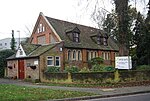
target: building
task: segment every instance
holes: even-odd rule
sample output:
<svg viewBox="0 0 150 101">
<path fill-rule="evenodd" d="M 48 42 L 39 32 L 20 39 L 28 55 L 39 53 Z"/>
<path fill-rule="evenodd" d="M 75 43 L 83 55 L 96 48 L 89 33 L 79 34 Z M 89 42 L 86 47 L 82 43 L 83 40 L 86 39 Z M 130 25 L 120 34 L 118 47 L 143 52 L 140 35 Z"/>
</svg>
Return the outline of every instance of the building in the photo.
<svg viewBox="0 0 150 101">
<path fill-rule="evenodd" d="M 56 66 L 61 67 L 62 71 L 66 66 L 77 66 L 78 68 L 89 67 L 89 64 L 90 65 L 88 61 L 96 57 L 103 57 L 104 59 L 104 63 L 107 65 L 114 65 L 114 63 L 115 55 L 118 53 L 119 49 L 117 45 L 112 38 L 108 36 L 108 34 L 101 30 L 95 28 L 82 25 L 65 21 L 60 20 L 48 17 L 43 15 L 43 13 L 40 13 L 36 23 L 29 41 L 29 44 L 21 44 L 19 48 L 15 54 L 7 59 L 8 67 L 7 72 L 7 76 L 12 77 L 16 76 L 16 77 L 21 79 L 28 78 L 39 79 L 44 82 L 44 71 L 46 71 L 47 67 L 52 66 Z"/>
<path fill-rule="evenodd" d="M 0 50 L 9 49 L 11 49 L 11 38 L 4 38 L 6 39 L 1 39 L 0 42 Z M 25 41 L 26 41 L 26 38 L 22 38 L 18 39 L 20 38 L 15 38 L 16 45 L 15 43 L 16 49 L 17 49 L 19 45 L 19 39 L 20 41 L 20 42 Z"/>
</svg>

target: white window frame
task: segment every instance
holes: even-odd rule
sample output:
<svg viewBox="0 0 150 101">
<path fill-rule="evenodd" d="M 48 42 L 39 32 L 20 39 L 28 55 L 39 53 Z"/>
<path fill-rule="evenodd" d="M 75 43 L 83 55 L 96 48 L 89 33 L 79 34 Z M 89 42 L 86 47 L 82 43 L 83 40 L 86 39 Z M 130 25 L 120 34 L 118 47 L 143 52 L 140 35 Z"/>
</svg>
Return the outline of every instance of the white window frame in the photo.
<svg viewBox="0 0 150 101">
<path fill-rule="evenodd" d="M 38 27 L 37 32 L 38 33 L 40 33 L 40 29 Z"/>
<path fill-rule="evenodd" d="M 45 31 L 45 27 L 43 25 L 42 29 L 43 33 Z"/>
<path fill-rule="evenodd" d="M 80 50 L 79 50 L 77 54 L 78 58 L 78 60 L 82 60 L 82 54 Z"/>
<path fill-rule="evenodd" d="M 68 60 L 72 60 L 72 54 L 71 50 L 68 50 L 68 55 L 67 53 Z"/>
<path fill-rule="evenodd" d="M 76 60 L 76 50 L 73 50 L 72 55 L 72 60 Z"/>
<path fill-rule="evenodd" d="M 54 57 L 53 56 L 47 56 L 47 66 L 54 66 Z M 51 60 L 52 60 L 52 64 L 50 65 L 48 65 L 48 61 Z M 51 59 L 49 59 L 49 57 L 53 58 Z"/>
<path fill-rule="evenodd" d="M 42 24 L 40 24 L 39 27 L 40 31 L 39 29 L 39 32 L 42 32 L 43 28 L 42 29 Z"/>
<path fill-rule="evenodd" d="M 55 66 L 58 67 L 62 66 L 61 65 L 60 56 L 56 56 L 55 57 Z M 56 61 L 58 60 L 59 61 L 59 65 L 57 66 L 56 65 Z M 58 57 L 59 59 L 56 59 Z"/>
</svg>

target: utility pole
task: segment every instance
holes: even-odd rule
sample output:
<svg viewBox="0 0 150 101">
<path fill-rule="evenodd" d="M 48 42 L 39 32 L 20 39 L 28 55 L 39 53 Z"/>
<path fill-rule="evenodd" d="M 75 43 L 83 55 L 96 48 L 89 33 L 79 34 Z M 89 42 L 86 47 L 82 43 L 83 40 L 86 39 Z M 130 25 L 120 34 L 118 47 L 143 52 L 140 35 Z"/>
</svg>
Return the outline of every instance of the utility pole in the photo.
<svg viewBox="0 0 150 101">
<path fill-rule="evenodd" d="M 19 35 L 19 46 L 20 44 L 20 31 L 19 30 L 17 31 Z"/>
</svg>

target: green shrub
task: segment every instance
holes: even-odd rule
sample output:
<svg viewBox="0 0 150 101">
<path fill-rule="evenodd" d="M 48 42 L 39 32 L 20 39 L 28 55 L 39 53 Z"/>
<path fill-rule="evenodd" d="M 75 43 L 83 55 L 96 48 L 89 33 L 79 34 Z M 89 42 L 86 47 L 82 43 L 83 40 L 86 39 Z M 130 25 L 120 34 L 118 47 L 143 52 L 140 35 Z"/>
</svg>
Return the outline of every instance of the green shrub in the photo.
<svg viewBox="0 0 150 101">
<path fill-rule="evenodd" d="M 89 62 L 93 65 L 103 64 L 104 60 L 104 59 L 100 57 L 95 57 L 97 58 L 92 58 Z"/>
<path fill-rule="evenodd" d="M 91 71 L 96 72 L 108 72 L 115 71 L 115 68 L 111 66 L 106 66 L 102 64 L 101 65 L 97 64 L 98 65 L 93 65 Z"/>
<path fill-rule="evenodd" d="M 111 66 L 108 66 L 104 67 L 105 71 L 112 72 L 110 71 L 115 71 L 115 68 Z"/>
<path fill-rule="evenodd" d="M 90 72 L 89 68 L 85 67 L 81 69 L 80 72 Z"/>
<path fill-rule="evenodd" d="M 63 71 L 73 73 L 78 73 L 79 72 L 79 68 L 75 66 L 70 67 L 72 66 L 68 66 L 64 68 L 66 69 Z"/>
<path fill-rule="evenodd" d="M 138 70 L 150 70 L 150 65 L 141 65 L 136 68 Z"/>
<path fill-rule="evenodd" d="M 104 70 L 104 65 L 102 65 L 96 64 L 98 65 L 93 65 L 91 71 L 95 72 L 99 72 Z"/>
<path fill-rule="evenodd" d="M 7 58 L 11 56 L 15 53 L 15 51 L 8 49 L 0 51 L 0 77 L 4 77 L 4 71 L 7 66 L 7 62 L 6 58 Z"/>
<path fill-rule="evenodd" d="M 60 72 L 60 67 L 50 66 L 49 68 L 48 66 L 46 72 L 51 73 L 56 73 Z"/>
</svg>

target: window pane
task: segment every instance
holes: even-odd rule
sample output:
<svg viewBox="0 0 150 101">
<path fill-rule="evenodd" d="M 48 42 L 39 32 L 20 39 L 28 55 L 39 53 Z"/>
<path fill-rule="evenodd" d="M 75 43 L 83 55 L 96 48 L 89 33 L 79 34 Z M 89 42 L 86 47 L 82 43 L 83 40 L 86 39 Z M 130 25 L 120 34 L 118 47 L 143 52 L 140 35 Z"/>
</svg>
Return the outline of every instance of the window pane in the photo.
<svg viewBox="0 0 150 101">
<path fill-rule="evenodd" d="M 47 60 L 47 65 L 52 66 L 53 64 L 53 60 Z"/>
<path fill-rule="evenodd" d="M 76 51 L 73 51 L 73 59 L 76 60 Z"/>
<path fill-rule="evenodd" d="M 54 62 L 52 61 L 54 61 L 53 58 L 54 57 L 47 57 L 47 65 L 50 66 L 54 66 Z"/>
<path fill-rule="evenodd" d="M 78 60 L 81 60 L 81 56 L 80 58 L 81 55 L 81 52 L 79 50 L 78 52 Z"/>
<path fill-rule="evenodd" d="M 48 57 L 48 59 L 52 59 L 52 57 Z"/>
<path fill-rule="evenodd" d="M 71 51 L 69 49 L 68 54 L 68 60 L 71 60 Z"/>
</svg>

